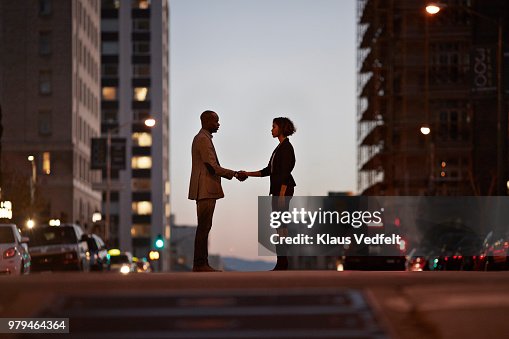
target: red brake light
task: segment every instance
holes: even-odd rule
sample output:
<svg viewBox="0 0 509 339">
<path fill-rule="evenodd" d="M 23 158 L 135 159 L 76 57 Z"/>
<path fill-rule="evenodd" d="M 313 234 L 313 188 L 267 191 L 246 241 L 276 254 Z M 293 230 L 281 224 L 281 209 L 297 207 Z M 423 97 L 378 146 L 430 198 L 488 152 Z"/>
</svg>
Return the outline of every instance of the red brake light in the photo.
<svg viewBox="0 0 509 339">
<path fill-rule="evenodd" d="M 3 255 L 4 259 L 7 259 L 15 256 L 16 252 L 16 250 L 13 246 L 13 248 L 10 248 L 4 251 Z"/>
</svg>

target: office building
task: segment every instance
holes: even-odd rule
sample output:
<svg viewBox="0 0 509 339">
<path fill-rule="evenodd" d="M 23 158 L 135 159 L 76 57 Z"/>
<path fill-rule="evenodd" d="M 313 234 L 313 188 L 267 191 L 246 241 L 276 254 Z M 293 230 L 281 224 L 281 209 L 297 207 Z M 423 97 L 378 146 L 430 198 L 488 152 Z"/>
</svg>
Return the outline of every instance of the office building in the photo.
<svg viewBox="0 0 509 339">
<path fill-rule="evenodd" d="M 159 235 L 165 236 L 164 269 L 168 269 L 170 226 L 169 221 L 170 211 L 169 196 L 170 192 L 169 173 L 169 54 L 168 31 L 169 9 L 167 0 L 139 0 L 125 1 L 103 0 L 101 11 L 101 38 L 102 42 L 101 57 L 101 131 L 104 138 L 109 130 L 114 138 L 124 138 L 126 142 L 126 169 L 112 169 L 111 174 L 114 189 L 111 193 L 110 224 L 110 243 L 139 257 L 145 257 L 153 245 L 155 238 Z M 148 117 L 156 120 L 155 127 L 149 128 L 143 124 Z M 103 191 L 103 211 L 107 211 L 104 205 L 106 195 Z M 107 175 L 103 172 L 103 182 Z"/>
<path fill-rule="evenodd" d="M 1 139 L 2 153 L 1 163 L 5 189 L 10 188 L 10 192 L 4 190 L 4 198 L 8 200 L 24 191 L 27 182 L 33 180 L 36 200 L 44 205 L 32 208 L 36 224 L 48 223 L 49 219 L 59 219 L 63 222 L 76 222 L 87 228 L 91 225 L 93 213 L 101 208 L 101 195 L 92 190 L 91 183 L 99 178 L 90 169 L 90 138 L 100 135 L 100 0 L 53 1 L 49 0 L 34 1 L 0 1 L 0 103 L 2 110 L 3 135 Z M 16 222 L 21 225 L 30 213 L 30 200 L 27 196 L 18 197 L 13 207 Z M 28 161 L 28 156 L 33 156 L 32 161 Z"/>
</svg>

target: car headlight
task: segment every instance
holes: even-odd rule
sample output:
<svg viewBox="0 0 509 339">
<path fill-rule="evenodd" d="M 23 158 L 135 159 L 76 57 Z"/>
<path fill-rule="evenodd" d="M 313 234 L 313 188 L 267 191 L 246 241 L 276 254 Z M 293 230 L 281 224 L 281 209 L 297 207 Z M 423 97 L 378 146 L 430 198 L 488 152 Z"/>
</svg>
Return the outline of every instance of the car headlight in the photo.
<svg viewBox="0 0 509 339">
<path fill-rule="evenodd" d="M 120 269 L 120 271 L 122 274 L 126 274 L 130 273 L 130 267 L 127 265 L 122 265 Z"/>
</svg>

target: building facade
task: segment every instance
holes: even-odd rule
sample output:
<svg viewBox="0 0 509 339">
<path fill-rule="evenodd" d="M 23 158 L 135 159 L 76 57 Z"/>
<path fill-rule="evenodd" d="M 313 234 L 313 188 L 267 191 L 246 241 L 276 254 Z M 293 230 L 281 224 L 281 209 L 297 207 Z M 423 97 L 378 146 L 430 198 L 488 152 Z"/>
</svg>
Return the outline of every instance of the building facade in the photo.
<svg viewBox="0 0 509 339">
<path fill-rule="evenodd" d="M 383 0 L 358 0 L 358 189 L 361 194 L 372 195 L 487 195 L 506 194 L 507 168 L 507 118 L 507 86 L 501 88 L 502 111 L 498 109 L 497 77 L 499 72 L 507 85 L 507 72 L 497 67 L 498 35 L 497 22 L 501 25 L 504 38 L 502 49 L 508 51 L 509 2 L 500 0 L 457 0 L 441 1 L 441 11 L 432 16 L 425 11 L 427 1 Z M 502 60 L 502 65 L 507 65 L 507 54 Z M 502 124 L 501 131 L 497 132 L 497 122 Z"/>
<path fill-rule="evenodd" d="M 6 172 L 20 179 L 20 188 L 31 176 L 35 180 L 36 194 L 44 199 L 44 211 L 32 216 L 37 223 L 48 223 L 49 219 L 59 219 L 63 222 L 76 222 L 86 227 L 91 225 L 93 212 L 101 209 L 101 195 L 91 189 L 91 184 L 99 177 L 89 169 L 90 149 L 90 138 L 100 135 L 100 0 L 82 0 L 68 1 L 36 0 L 30 1 L 0 2 L 0 104 L 2 108 L 2 167 L 3 179 L 7 181 Z M 18 224 L 26 216 L 17 215 Z M 20 207 L 15 205 L 13 209 L 15 215 Z M 29 163 L 28 156 L 33 156 L 33 160 Z"/>
<path fill-rule="evenodd" d="M 111 175 L 112 181 L 119 183 L 117 190 L 113 190 L 111 196 L 110 243 L 125 251 L 132 251 L 135 256 L 145 257 L 153 246 L 154 239 L 159 235 L 165 236 L 167 246 L 164 252 L 164 269 L 168 269 L 170 227 L 169 218 L 170 214 L 169 151 L 169 45 L 168 41 L 169 9 L 167 0 L 141 0 L 125 1 L 103 0 L 101 12 L 101 37 L 102 43 L 101 70 L 101 131 L 104 137 L 109 129 L 112 136 L 126 139 L 126 168 L 122 170 L 112 170 Z M 145 126 L 144 121 L 148 118 L 155 118 L 156 124 L 151 128 Z M 103 180 L 107 176 L 103 172 Z"/>
</svg>

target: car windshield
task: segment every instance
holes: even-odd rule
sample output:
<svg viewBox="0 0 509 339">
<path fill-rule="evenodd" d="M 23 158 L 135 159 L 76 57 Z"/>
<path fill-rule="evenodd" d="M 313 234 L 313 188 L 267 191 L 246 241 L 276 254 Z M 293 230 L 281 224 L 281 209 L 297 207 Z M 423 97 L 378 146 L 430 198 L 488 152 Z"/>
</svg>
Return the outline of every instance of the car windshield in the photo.
<svg viewBox="0 0 509 339">
<path fill-rule="evenodd" d="M 10 227 L 0 227 L 0 244 L 13 243 L 15 242 L 14 234 L 12 228 Z"/>
<path fill-rule="evenodd" d="M 76 235 L 72 227 L 58 227 L 52 226 L 54 227 L 46 227 L 33 229 L 30 238 L 30 246 L 42 246 L 46 245 L 69 244 L 76 244 L 77 240 Z"/>
<path fill-rule="evenodd" d="M 129 258 L 126 256 L 128 255 L 120 255 L 116 256 L 111 256 L 110 261 L 111 264 L 129 264 Z"/>
</svg>

